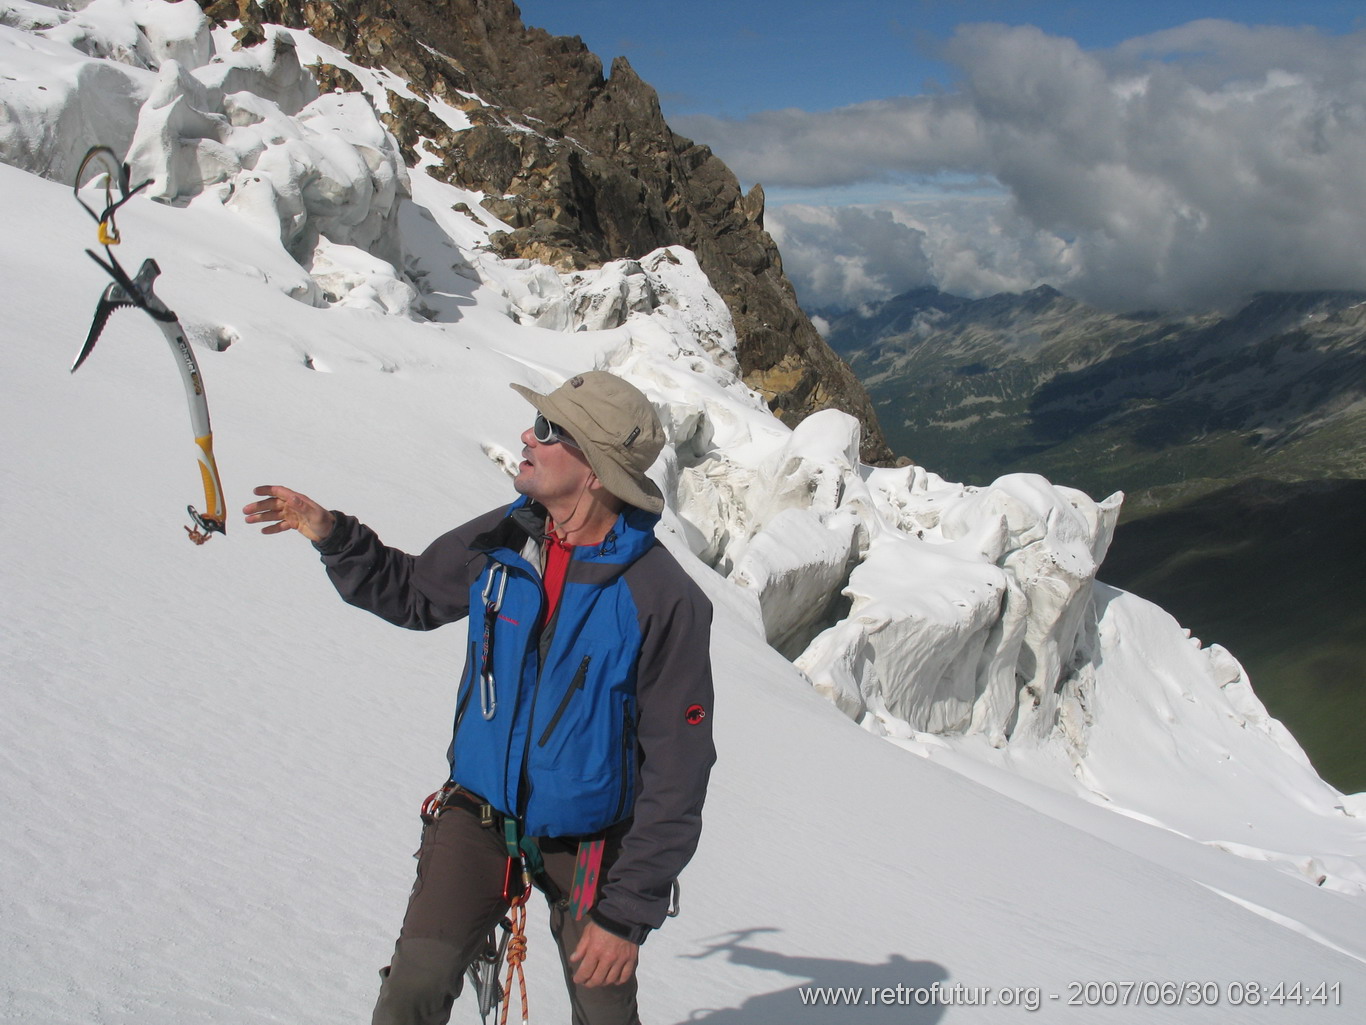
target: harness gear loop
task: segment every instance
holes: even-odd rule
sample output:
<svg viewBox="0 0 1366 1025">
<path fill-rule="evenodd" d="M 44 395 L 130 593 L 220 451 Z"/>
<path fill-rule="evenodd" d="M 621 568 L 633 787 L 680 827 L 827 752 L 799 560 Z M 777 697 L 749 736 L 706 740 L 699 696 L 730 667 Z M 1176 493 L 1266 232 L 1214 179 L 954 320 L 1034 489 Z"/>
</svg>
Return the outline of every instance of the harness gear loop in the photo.
<svg viewBox="0 0 1366 1025">
<path fill-rule="evenodd" d="M 445 802 L 454 788 L 453 784 L 447 783 L 439 790 L 429 795 L 422 803 L 420 813 L 421 818 L 424 824 L 430 824 L 440 817 L 445 808 Z"/>
<path fill-rule="evenodd" d="M 432 824 L 453 806 L 461 807 L 479 816 L 481 826 L 489 828 L 502 816 L 487 802 L 468 791 L 453 781 L 448 781 L 437 791 L 429 795 L 422 803 L 420 811 L 421 818 L 424 824 Z"/>
</svg>

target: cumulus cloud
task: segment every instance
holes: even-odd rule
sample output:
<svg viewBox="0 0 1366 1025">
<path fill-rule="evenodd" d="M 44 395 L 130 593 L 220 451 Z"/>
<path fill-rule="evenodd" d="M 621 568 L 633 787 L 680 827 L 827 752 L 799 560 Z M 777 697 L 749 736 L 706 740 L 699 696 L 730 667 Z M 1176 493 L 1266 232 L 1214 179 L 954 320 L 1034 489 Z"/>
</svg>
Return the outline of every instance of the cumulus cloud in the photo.
<svg viewBox="0 0 1366 1025">
<path fill-rule="evenodd" d="M 1046 281 L 1070 280 L 1072 248 L 1052 234 L 1039 231 L 1013 213 L 1007 200 L 976 198 L 837 207 L 790 204 L 769 210 L 766 222 L 783 255 L 784 266 L 806 308 L 847 309 L 887 298 L 926 285 L 971 298 L 1007 291 L 1024 291 Z"/>
<path fill-rule="evenodd" d="M 790 188 L 929 178 L 947 174 L 990 176 L 1001 188 L 1000 202 L 972 207 L 950 198 L 936 210 L 924 205 L 817 217 L 812 211 L 770 210 L 769 223 L 795 250 L 783 253 L 802 294 L 827 296 L 842 277 L 854 302 L 898 281 L 983 290 L 996 278 L 1026 287 L 1046 281 L 1107 307 L 1198 307 L 1229 303 L 1255 290 L 1366 288 L 1366 32 L 1331 38 L 1311 29 L 1258 28 L 1207 20 L 1125 42 L 1109 51 L 1083 51 L 1075 41 L 1028 27 L 966 25 L 948 43 L 944 54 L 963 72 L 960 84 L 948 94 L 884 100 L 826 112 L 778 111 L 733 121 L 691 117 L 680 127 L 711 145 L 743 178 Z M 815 247 L 823 234 L 834 249 L 825 267 Z M 909 259 L 898 279 L 893 267 L 901 247 Z"/>
<path fill-rule="evenodd" d="M 819 187 L 885 179 L 896 174 L 933 175 L 945 169 L 980 165 L 988 158 L 980 121 L 959 97 L 903 97 L 867 102 L 824 113 L 812 113 L 797 109 L 760 112 L 738 121 L 707 115 L 693 115 L 674 119 L 684 133 L 711 144 L 742 177 L 775 185 Z"/>
<path fill-rule="evenodd" d="M 926 234 L 918 228 L 897 221 L 890 210 L 855 207 L 826 207 L 794 206 L 780 208 L 768 217 L 767 225 L 783 255 L 784 268 L 793 282 L 800 282 L 799 300 L 808 307 L 846 307 L 850 305 L 888 297 L 931 281 L 932 266 L 925 249 Z"/>
</svg>

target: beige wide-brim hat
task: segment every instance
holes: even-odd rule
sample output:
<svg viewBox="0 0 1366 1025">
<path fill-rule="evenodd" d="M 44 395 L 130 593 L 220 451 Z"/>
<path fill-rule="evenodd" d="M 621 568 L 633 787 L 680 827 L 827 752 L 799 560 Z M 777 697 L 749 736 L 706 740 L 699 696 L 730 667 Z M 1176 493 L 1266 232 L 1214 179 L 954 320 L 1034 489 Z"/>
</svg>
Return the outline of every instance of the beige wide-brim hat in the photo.
<svg viewBox="0 0 1366 1025">
<path fill-rule="evenodd" d="M 639 389 L 622 378 L 604 371 L 592 371 L 574 376 L 547 395 L 515 383 L 510 385 L 553 423 L 562 427 L 573 437 L 606 491 L 626 503 L 659 515 L 665 503 L 661 491 L 645 473 L 661 452 L 665 441 L 663 428 L 651 403 Z"/>
</svg>

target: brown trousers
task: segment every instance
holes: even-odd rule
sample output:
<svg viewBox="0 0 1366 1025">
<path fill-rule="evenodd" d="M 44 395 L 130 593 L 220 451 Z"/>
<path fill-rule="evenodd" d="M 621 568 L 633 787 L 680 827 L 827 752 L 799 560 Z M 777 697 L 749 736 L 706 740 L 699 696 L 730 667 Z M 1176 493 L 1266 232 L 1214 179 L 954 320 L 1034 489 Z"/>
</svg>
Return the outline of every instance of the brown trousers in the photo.
<svg viewBox="0 0 1366 1025">
<path fill-rule="evenodd" d="M 490 931 L 509 909 L 502 896 L 507 856 L 501 829 L 482 827 L 476 814 L 454 806 L 424 827 L 415 881 L 391 964 L 381 972 L 382 984 L 371 1025 L 446 1025 L 467 968 L 482 950 Z M 572 981 L 574 969 L 569 960 L 589 919 L 575 921 L 566 899 L 550 906 L 550 927 L 558 946 L 573 1013 L 573 1025 L 639 1025 L 635 978 L 620 986 L 582 987 Z M 577 852 L 576 845 L 548 841 L 540 845 L 547 875 L 564 895 L 570 893 Z M 605 877 L 618 846 L 610 837 L 604 855 L 601 879 Z M 514 993 L 514 1009 L 520 997 Z"/>
</svg>

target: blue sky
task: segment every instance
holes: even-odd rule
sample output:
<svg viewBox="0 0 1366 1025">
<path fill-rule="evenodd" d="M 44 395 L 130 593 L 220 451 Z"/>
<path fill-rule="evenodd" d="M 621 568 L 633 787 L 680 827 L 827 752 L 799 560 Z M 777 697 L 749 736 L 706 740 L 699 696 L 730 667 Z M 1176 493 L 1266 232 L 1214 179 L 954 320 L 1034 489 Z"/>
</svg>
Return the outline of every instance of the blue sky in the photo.
<svg viewBox="0 0 1366 1025">
<path fill-rule="evenodd" d="M 1049 284 L 1100 306 L 1130 308 L 1227 308 L 1255 291 L 1366 287 L 1366 0 L 1153 0 L 1104 4 L 1018 0 L 855 0 L 835 3 L 620 0 L 521 2 L 524 23 L 580 38 L 608 65 L 620 54 L 658 91 L 665 115 L 677 133 L 712 147 L 746 187 L 761 182 L 767 196 L 767 221 L 801 301 L 809 307 L 847 307 L 928 285 L 971 297 Z"/>
<path fill-rule="evenodd" d="M 1251 25 L 1313 26 L 1333 35 L 1366 26 L 1366 0 L 1115 0 L 1085 3 L 1030 0 L 843 0 L 839 3 L 788 0 L 518 0 L 524 23 L 560 35 L 580 36 L 608 68 L 614 56 L 625 55 L 640 76 L 658 90 L 665 115 L 708 114 L 731 117 L 787 107 L 822 110 L 890 96 L 918 94 L 935 85 L 952 86 L 957 70 L 935 57 L 958 25 L 977 21 L 1036 26 L 1051 34 L 1069 36 L 1088 49 L 1110 47 L 1128 39 L 1205 18 L 1220 18 Z"/>
</svg>

